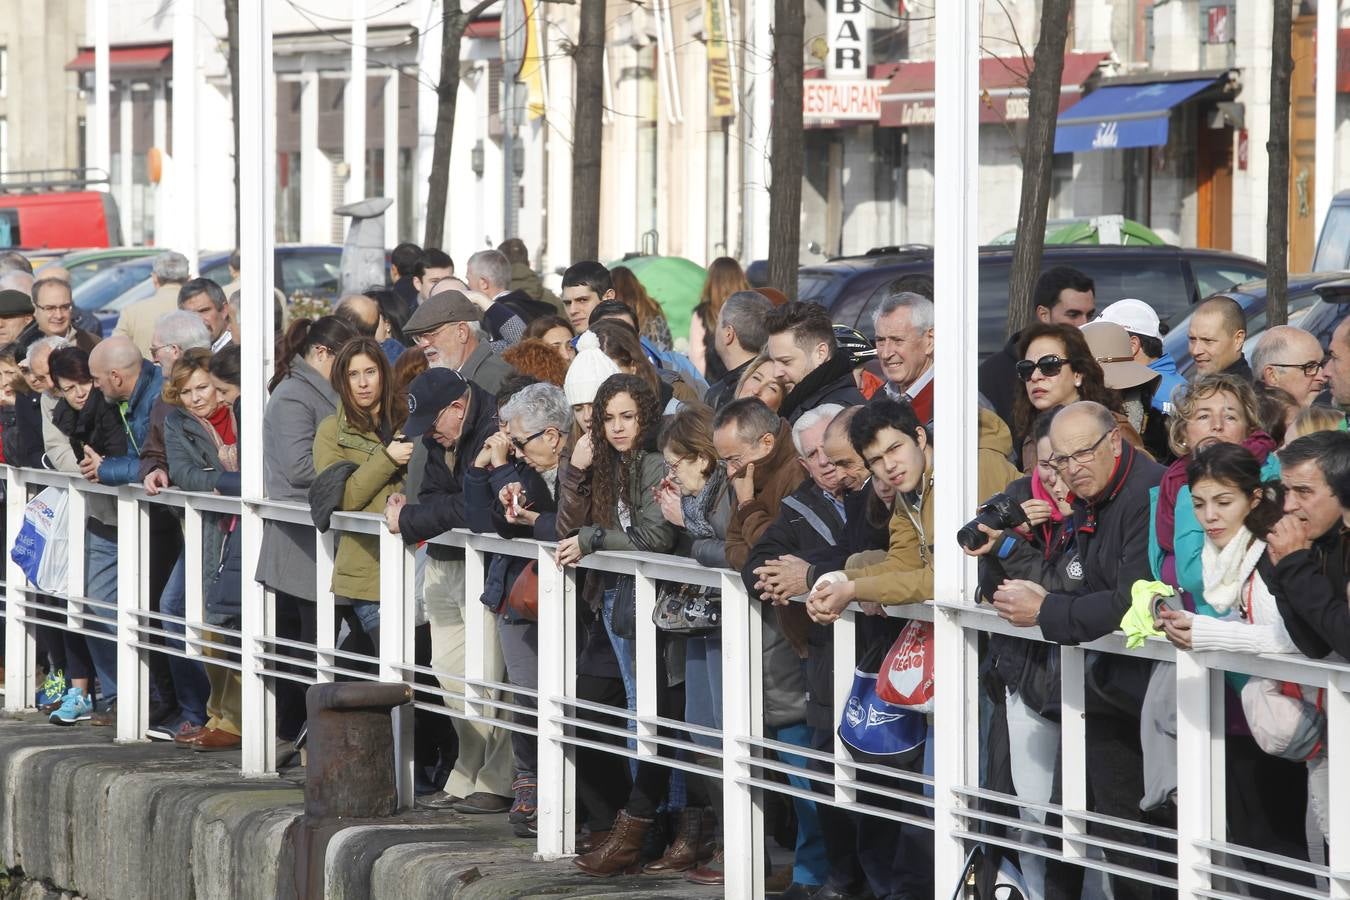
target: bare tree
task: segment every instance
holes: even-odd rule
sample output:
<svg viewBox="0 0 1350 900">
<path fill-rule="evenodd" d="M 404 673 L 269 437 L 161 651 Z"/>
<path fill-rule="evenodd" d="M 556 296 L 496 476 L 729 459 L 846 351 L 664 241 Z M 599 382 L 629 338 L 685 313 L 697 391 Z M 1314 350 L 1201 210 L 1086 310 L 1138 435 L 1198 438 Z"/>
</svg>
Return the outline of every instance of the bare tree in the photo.
<svg viewBox="0 0 1350 900">
<path fill-rule="evenodd" d="M 1008 331 L 1009 337 L 1025 327 L 1032 321 L 1034 288 L 1040 272 L 1048 208 L 1052 184 L 1054 146 L 1065 51 L 1073 0 L 1043 0 L 1039 37 L 1033 57 L 1033 68 L 1028 80 L 1029 101 L 1026 139 L 1022 154 L 1023 172 L 1017 229 L 1009 282 Z"/>
<path fill-rule="evenodd" d="M 224 0 L 224 4 L 227 32 L 227 61 L 232 111 L 234 188 L 235 228 L 235 247 L 241 244 L 241 211 L 240 134 L 239 38 L 239 26 L 238 22 L 239 6 L 238 0 Z"/>
<path fill-rule="evenodd" d="M 1287 297 L 1289 208 L 1290 107 L 1291 82 L 1293 69 L 1292 44 L 1293 13 L 1291 0 L 1275 0 L 1273 14 L 1269 136 L 1266 144 L 1268 161 L 1267 279 L 1267 321 L 1270 326 L 1287 324 Z"/>
<path fill-rule="evenodd" d="M 571 229 L 571 257 L 573 261 L 595 259 L 599 255 L 600 186 L 602 160 L 603 66 L 606 0 L 580 0 L 578 40 L 574 50 L 575 81 L 575 103 L 573 145 Z"/>
<path fill-rule="evenodd" d="M 770 188 L 768 281 L 793 299 L 797 296 L 803 163 L 803 57 L 805 16 L 803 0 L 774 0 L 773 67 L 774 98 L 771 122 L 771 159 L 772 181 Z"/>
<path fill-rule="evenodd" d="M 437 92 L 437 119 L 434 134 L 431 170 L 428 179 L 428 196 L 426 206 L 426 226 L 424 241 L 425 247 L 441 247 L 443 243 L 450 163 L 457 95 L 460 79 L 460 63 L 462 39 L 467 26 L 484 12 L 496 0 L 482 0 L 466 12 L 461 7 L 460 0 L 443 0 L 441 61 Z"/>
</svg>

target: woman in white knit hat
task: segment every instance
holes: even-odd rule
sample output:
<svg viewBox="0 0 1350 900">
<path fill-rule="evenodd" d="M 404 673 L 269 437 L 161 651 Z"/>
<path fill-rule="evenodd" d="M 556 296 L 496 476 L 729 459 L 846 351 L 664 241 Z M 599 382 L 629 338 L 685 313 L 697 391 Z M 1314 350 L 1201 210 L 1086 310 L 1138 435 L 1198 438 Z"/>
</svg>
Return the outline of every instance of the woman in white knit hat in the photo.
<svg viewBox="0 0 1350 900">
<path fill-rule="evenodd" d="M 591 405 L 600 386 L 608 377 L 621 372 L 615 362 L 601 350 L 598 339 L 593 332 L 587 331 L 578 338 L 575 357 L 568 369 L 564 384 L 564 389 L 573 411 L 577 429 L 574 433 L 574 449 L 578 438 L 588 432 L 591 419 Z M 587 445 L 585 452 L 590 451 Z"/>
</svg>

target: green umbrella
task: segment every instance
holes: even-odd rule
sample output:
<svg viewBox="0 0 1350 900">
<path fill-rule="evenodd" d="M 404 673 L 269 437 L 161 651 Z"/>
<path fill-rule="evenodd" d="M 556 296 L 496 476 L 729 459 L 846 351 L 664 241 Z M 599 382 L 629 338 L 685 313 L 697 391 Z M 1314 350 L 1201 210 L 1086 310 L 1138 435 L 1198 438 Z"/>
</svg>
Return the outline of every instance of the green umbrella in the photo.
<svg viewBox="0 0 1350 900">
<path fill-rule="evenodd" d="M 707 275 L 703 267 L 685 258 L 669 256 L 638 256 L 612 263 L 609 267 L 624 266 L 631 270 L 650 295 L 663 309 L 674 337 L 687 338 L 693 310 L 698 303 Z"/>
</svg>

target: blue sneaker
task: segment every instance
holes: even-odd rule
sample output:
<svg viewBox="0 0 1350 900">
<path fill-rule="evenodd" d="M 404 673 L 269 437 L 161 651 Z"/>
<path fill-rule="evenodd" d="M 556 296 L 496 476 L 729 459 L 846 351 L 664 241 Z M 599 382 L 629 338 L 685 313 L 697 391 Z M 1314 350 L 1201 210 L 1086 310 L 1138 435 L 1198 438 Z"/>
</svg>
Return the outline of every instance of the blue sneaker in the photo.
<svg viewBox="0 0 1350 900">
<path fill-rule="evenodd" d="M 35 698 L 35 705 L 38 709 L 49 712 L 53 711 L 61 705 L 68 686 L 63 671 L 59 669 L 53 672 L 48 672 Z"/>
<path fill-rule="evenodd" d="M 72 687 L 66 691 L 61 707 L 50 715 L 50 723 L 65 726 L 70 726 L 82 721 L 88 721 L 91 717 L 93 706 L 91 699 L 78 687 Z"/>
</svg>

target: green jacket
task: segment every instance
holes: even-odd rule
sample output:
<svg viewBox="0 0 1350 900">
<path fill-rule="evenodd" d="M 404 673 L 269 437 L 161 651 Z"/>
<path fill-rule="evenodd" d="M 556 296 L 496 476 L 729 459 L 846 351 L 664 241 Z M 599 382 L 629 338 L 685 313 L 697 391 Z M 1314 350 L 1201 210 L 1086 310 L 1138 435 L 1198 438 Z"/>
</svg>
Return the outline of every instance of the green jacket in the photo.
<svg viewBox="0 0 1350 900">
<path fill-rule="evenodd" d="M 388 456 L 382 443 L 374 433 L 357 431 L 348 425 L 344 412 L 340 410 L 321 422 L 315 435 L 313 451 L 315 471 L 321 473 L 337 462 L 354 462 L 358 467 L 346 481 L 340 509 L 349 512 L 371 512 L 383 514 L 387 498 L 401 489 L 405 471 Z M 378 538 L 373 535 L 340 535 L 336 549 L 332 589 L 337 596 L 370 601 L 380 601 L 380 584 Z"/>
</svg>

